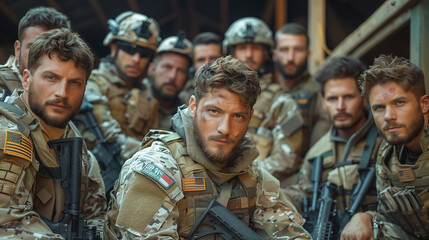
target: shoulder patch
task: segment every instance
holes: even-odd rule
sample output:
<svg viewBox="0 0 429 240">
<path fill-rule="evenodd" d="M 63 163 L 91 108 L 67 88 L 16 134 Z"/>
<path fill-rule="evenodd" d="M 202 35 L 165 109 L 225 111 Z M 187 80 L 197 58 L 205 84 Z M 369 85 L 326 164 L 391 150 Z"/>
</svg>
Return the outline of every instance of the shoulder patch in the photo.
<svg viewBox="0 0 429 240">
<path fill-rule="evenodd" d="M 142 173 L 146 175 L 151 178 L 157 182 L 165 189 L 169 189 L 174 183 L 175 182 L 172 177 L 171 177 L 159 167 L 152 163 L 147 163 L 149 164 L 144 165 L 140 171 Z"/>
<path fill-rule="evenodd" d="M 6 133 L 4 148 L 4 153 L 7 154 L 23 158 L 24 159 L 31 162 L 32 160 L 33 150 L 33 146 L 31 140 L 27 137 L 21 133 L 16 131 L 7 130 Z"/>
</svg>

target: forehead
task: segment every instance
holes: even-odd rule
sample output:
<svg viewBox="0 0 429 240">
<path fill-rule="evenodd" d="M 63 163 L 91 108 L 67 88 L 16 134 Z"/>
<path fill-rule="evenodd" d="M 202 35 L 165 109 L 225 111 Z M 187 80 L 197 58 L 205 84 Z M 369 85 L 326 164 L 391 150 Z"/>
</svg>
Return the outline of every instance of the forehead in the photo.
<svg viewBox="0 0 429 240">
<path fill-rule="evenodd" d="M 370 90 L 368 96 L 371 103 L 377 102 L 381 102 L 390 101 L 399 96 L 406 97 L 408 98 L 415 95 L 410 91 L 405 91 L 405 90 L 402 86 L 395 82 L 385 82 L 387 83 L 378 84 L 374 85 Z"/>
<path fill-rule="evenodd" d="M 51 54 L 50 58 L 46 55 L 40 56 L 42 57 L 38 60 L 39 64 L 36 69 L 35 67 L 34 73 L 52 72 L 61 75 L 64 73 L 75 78 L 81 78 L 85 79 L 86 75 L 86 71 L 82 66 L 78 65 L 76 66 L 75 62 L 72 59 L 65 61 L 60 60 L 56 54 Z"/>
<path fill-rule="evenodd" d="M 352 77 L 347 77 L 345 78 L 340 78 L 332 79 L 328 80 L 325 84 L 325 89 L 324 87 L 325 94 L 346 94 L 360 92 L 357 84 L 355 79 Z"/>
<path fill-rule="evenodd" d="M 194 48 L 194 54 L 197 55 L 207 55 L 207 54 L 215 52 L 221 55 L 221 49 L 220 45 L 213 43 L 209 44 L 204 44 L 196 45 Z"/>
<path fill-rule="evenodd" d="M 225 89 L 214 89 L 213 91 L 209 91 L 203 96 L 199 102 L 199 105 L 202 105 L 202 107 L 211 106 L 215 106 L 226 111 L 237 112 L 250 111 L 250 107 L 242 102 L 241 98 L 238 94 Z"/>
<path fill-rule="evenodd" d="M 23 32 L 22 33 L 22 37 L 21 41 L 24 42 L 29 42 L 29 41 L 33 42 L 37 37 L 43 33 L 48 31 L 49 30 L 41 26 L 31 26 L 26 28 L 25 28 Z"/>
<path fill-rule="evenodd" d="M 307 45 L 307 39 L 305 35 L 286 34 L 281 34 L 276 38 L 276 42 L 277 46 L 297 46 L 306 47 Z"/>
<path fill-rule="evenodd" d="M 171 52 L 163 52 L 162 55 L 158 65 L 167 64 L 178 65 L 183 66 L 187 66 L 188 63 L 188 59 L 184 56 L 183 55 Z"/>
</svg>

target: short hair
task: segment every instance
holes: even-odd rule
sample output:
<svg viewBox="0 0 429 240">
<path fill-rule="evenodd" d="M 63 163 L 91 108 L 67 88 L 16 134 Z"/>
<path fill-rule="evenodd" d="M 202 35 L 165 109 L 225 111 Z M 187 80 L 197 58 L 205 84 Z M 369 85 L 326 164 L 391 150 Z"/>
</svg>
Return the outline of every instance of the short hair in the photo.
<svg viewBox="0 0 429 240">
<path fill-rule="evenodd" d="M 220 37 L 220 36 L 215 33 L 211 32 L 202 32 L 204 33 L 200 33 L 194 37 L 193 42 L 192 41 L 193 48 L 192 50 L 196 47 L 194 46 L 201 45 L 216 44 L 220 46 L 221 48 L 222 44 L 222 41 Z"/>
<path fill-rule="evenodd" d="M 369 93 L 374 86 L 384 84 L 390 82 L 394 82 L 398 84 L 406 91 L 412 91 L 418 101 L 426 92 L 424 82 L 424 75 L 421 69 L 407 59 L 406 58 L 388 55 L 381 55 L 375 59 L 373 65 L 361 75 L 359 81 L 360 87 L 367 100 L 369 100 Z"/>
<path fill-rule="evenodd" d="M 73 33 L 70 29 L 60 28 L 62 29 L 54 29 L 40 35 L 34 42 L 30 48 L 29 53 L 28 68 L 32 73 L 39 67 L 42 56 L 47 56 L 51 59 L 53 55 L 62 61 L 66 61 L 73 60 L 76 67 L 82 67 L 86 72 L 86 79 L 88 79 L 92 71 L 94 59 L 91 51 L 87 44 L 81 39 L 77 33 Z"/>
<path fill-rule="evenodd" d="M 18 26 L 18 37 L 19 41 L 22 41 L 23 35 L 26 28 L 34 26 L 40 26 L 49 30 L 57 28 L 64 28 L 71 29 L 70 21 L 69 21 L 68 17 L 54 9 L 50 7 L 36 7 L 38 8 L 33 8 L 28 11 L 21 19 Z"/>
<path fill-rule="evenodd" d="M 350 77 L 354 78 L 356 83 L 356 87 L 360 90 L 358 80 L 360 76 L 364 71 L 365 67 L 362 62 L 358 59 L 354 57 L 348 56 L 343 56 L 337 57 L 331 59 L 321 66 L 314 76 L 315 80 L 321 84 L 321 92 L 323 97 L 326 83 L 330 80 L 335 79 L 340 79 Z"/>
<path fill-rule="evenodd" d="M 252 108 L 261 92 L 258 75 L 256 71 L 240 60 L 236 59 L 231 56 L 225 56 L 227 57 L 222 57 L 211 63 L 207 63 L 198 69 L 195 75 L 195 95 L 197 104 L 208 92 L 211 92 L 217 89 L 225 89 L 239 95 L 242 103 Z"/>
<path fill-rule="evenodd" d="M 280 36 L 284 34 L 299 35 L 303 35 L 305 36 L 307 40 L 307 44 L 306 45 L 308 49 L 309 45 L 309 41 L 310 43 L 309 37 L 307 31 L 307 29 L 303 26 L 297 23 L 290 23 L 283 25 L 275 34 L 275 44 L 277 44 L 277 40 Z"/>
</svg>

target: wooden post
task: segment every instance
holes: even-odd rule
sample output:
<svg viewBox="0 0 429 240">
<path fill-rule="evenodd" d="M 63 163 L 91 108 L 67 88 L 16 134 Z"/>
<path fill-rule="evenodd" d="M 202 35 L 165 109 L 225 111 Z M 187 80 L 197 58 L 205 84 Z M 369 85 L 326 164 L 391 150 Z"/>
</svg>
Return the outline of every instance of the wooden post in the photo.
<svg viewBox="0 0 429 240">
<path fill-rule="evenodd" d="M 325 19 L 326 11 L 326 0 L 309 0 L 309 11 L 308 32 L 310 40 L 310 52 L 311 50 L 310 58 L 308 62 L 308 72 L 313 73 L 318 69 L 325 59 L 325 55 L 323 50 L 322 43 L 326 40 L 324 39 L 325 33 L 325 27 L 326 23 Z"/>
<path fill-rule="evenodd" d="M 429 93 L 429 35 L 429 0 L 421 0 L 417 5 L 412 8 L 412 11 L 410 25 L 410 60 L 421 68 L 425 76 L 425 81 L 426 93 Z"/>
</svg>

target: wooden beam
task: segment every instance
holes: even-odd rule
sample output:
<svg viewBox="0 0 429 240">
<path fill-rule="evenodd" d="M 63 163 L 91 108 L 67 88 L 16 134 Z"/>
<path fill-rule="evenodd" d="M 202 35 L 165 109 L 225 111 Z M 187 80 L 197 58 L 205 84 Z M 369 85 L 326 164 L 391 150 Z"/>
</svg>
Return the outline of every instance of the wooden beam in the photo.
<svg viewBox="0 0 429 240">
<path fill-rule="evenodd" d="M 378 44 L 397 30 L 402 27 L 410 21 L 411 15 L 411 10 L 409 10 L 396 19 L 391 23 L 382 29 L 360 46 L 354 51 L 350 54 L 355 57 L 360 58 L 372 49 Z"/>
<path fill-rule="evenodd" d="M 275 31 L 276 31 L 280 28 L 286 23 L 287 19 L 287 0 L 275 0 Z"/>
<path fill-rule="evenodd" d="M 109 31 L 106 14 L 104 12 L 101 6 L 98 2 L 97 0 L 89 0 L 90 3 L 92 7 L 96 13 L 97 17 L 104 27 L 106 31 Z"/>
<path fill-rule="evenodd" d="M 16 26 L 18 26 L 20 20 L 16 14 L 1 0 L 0 1 L 0 10 L 4 15 L 5 16 Z"/>
<path fill-rule="evenodd" d="M 137 0 L 127 0 L 128 5 L 132 11 L 137 13 L 141 13 L 140 7 L 138 5 L 136 1 Z M 149 15 L 148 17 L 150 17 Z"/>
<path fill-rule="evenodd" d="M 192 37 L 193 37 L 199 33 L 199 29 L 201 21 L 199 21 L 199 14 L 196 9 L 194 4 L 194 0 L 186 0 L 186 4 L 188 16 L 188 19 L 190 19 L 190 28 L 189 26 L 190 31 L 187 33 L 187 37 L 188 39 Z M 198 21 L 196 21 L 194 20 L 198 19 Z"/>
<path fill-rule="evenodd" d="M 403 13 L 408 9 L 418 2 L 420 0 L 388 0 L 383 3 L 368 19 L 338 45 L 333 52 L 332 56 L 345 55 L 349 54 L 371 36 L 377 32 Z"/>
<path fill-rule="evenodd" d="M 310 40 L 310 49 L 311 53 L 310 58 L 308 62 L 308 71 L 313 74 L 320 66 L 324 62 L 325 54 L 323 49 L 323 45 L 325 41 L 325 30 L 326 0 L 309 0 L 309 18 L 308 25 L 309 27 L 308 32 Z"/>
<path fill-rule="evenodd" d="M 54 8 L 60 12 L 64 12 L 63 11 L 61 7 L 57 2 L 56 0 L 47 0 L 47 2 L 48 2 L 50 6 Z"/>
<path fill-rule="evenodd" d="M 229 26 L 229 4 L 228 0 L 221 0 L 220 3 L 220 13 L 221 19 L 220 32 L 226 32 L 226 31 Z"/>
<path fill-rule="evenodd" d="M 272 22 L 275 4 L 274 0 L 270 0 L 266 1 L 262 16 L 261 15 L 261 20 L 262 20 L 269 25 L 270 25 L 271 21 Z"/>
<path fill-rule="evenodd" d="M 415 64 L 421 68 L 425 76 L 425 82 L 426 92 L 429 93 L 429 35 L 429 0 L 421 0 L 417 5 L 413 7 L 411 11 L 410 38 L 410 60 Z"/>
</svg>

